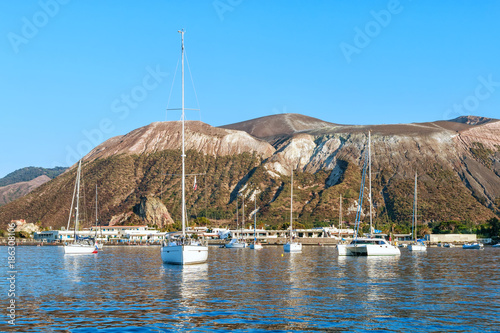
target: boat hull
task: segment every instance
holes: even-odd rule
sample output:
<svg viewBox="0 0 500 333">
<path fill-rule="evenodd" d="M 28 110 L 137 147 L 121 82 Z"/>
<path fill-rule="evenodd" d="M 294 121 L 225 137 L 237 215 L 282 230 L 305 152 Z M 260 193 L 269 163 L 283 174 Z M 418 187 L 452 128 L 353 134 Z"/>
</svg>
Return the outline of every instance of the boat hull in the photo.
<svg viewBox="0 0 500 333">
<path fill-rule="evenodd" d="M 483 248 L 483 244 L 479 244 L 475 243 L 476 244 L 465 244 L 463 245 L 463 249 L 481 249 Z"/>
<path fill-rule="evenodd" d="M 208 256 L 208 247 L 203 245 L 169 245 L 161 248 L 161 257 L 163 262 L 167 264 L 182 265 L 198 264 L 207 262 Z"/>
<path fill-rule="evenodd" d="M 422 252 L 426 251 L 426 246 L 421 244 L 412 244 L 408 245 L 408 251 L 418 252 Z"/>
<path fill-rule="evenodd" d="M 91 245 L 70 244 L 69 245 L 65 245 L 64 248 L 65 254 L 94 254 L 98 252 L 95 246 Z"/>
<path fill-rule="evenodd" d="M 264 247 L 259 243 L 253 243 L 251 244 L 250 244 L 249 248 L 252 249 L 256 250 L 261 249 Z"/>
<path fill-rule="evenodd" d="M 342 244 L 337 246 L 339 256 L 393 256 L 400 255 L 400 250 L 396 246 L 390 245 L 380 245 L 362 244 L 356 245 L 348 244 L 346 245 Z"/>
<path fill-rule="evenodd" d="M 301 252 L 302 250 L 302 244 L 297 242 L 286 242 L 288 243 L 284 244 L 284 252 Z"/>
<path fill-rule="evenodd" d="M 228 248 L 245 248 L 247 247 L 247 243 L 236 240 L 237 241 L 232 241 L 226 244 L 225 247 Z"/>
</svg>

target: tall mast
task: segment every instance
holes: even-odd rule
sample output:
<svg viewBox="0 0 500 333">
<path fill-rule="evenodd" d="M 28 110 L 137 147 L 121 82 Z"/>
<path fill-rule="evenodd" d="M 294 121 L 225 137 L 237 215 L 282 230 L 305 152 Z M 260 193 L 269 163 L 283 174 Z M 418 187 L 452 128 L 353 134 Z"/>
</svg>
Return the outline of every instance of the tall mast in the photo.
<svg viewBox="0 0 500 333">
<path fill-rule="evenodd" d="M 243 238 L 242 236 L 242 232 L 243 226 L 245 222 L 245 208 L 244 199 L 245 197 L 243 193 L 242 198 L 243 198 L 242 203 L 242 224 L 240 230 L 240 236 L 241 240 Z"/>
<path fill-rule="evenodd" d="M 182 160 L 182 233 L 184 237 L 186 233 L 185 227 L 186 219 L 185 189 L 185 123 L 184 125 L 185 120 L 185 116 L 184 93 L 184 36 L 185 30 L 180 30 L 177 32 L 181 33 L 181 48 L 182 80 L 182 114 L 181 118 L 182 124 L 182 156 L 181 154 Z"/>
<path fill-rule="evenodd" d="M 290 240 L 292 239 L 292 235 L 293 229 L 292 225 L 293 223 L 293 168 L 291 171 L 291 201 L 290 218 Z"/>
<path fill-rule="evenodd" d="M 256 241 L 256 217 L 257 213 L 256 204 L 256 197 L 255 195 L 254 202 L 254 244 Z"/>
<path fill-rule="evenodd" d="M 96 228 L 95 235 L 96 235 L 95 237 L 97 240 L 97 233 L 98 217 L 98 208 L 97 206 L 98 200 L 97 183 L 95 189 L 96 190 L 95 201 L 95 217 L 96 225 L 95 223 Z"/>
<path fill-rule="evenodd" d="M 370 219 L 370 236 L 372 233 L 372 188 L 371 169 L 371 132 L 369 131 L 368 143 L 369 153 L 369 199 L 369 207 L 370 211 L 369 215 Z"/>
<path fill-rule="evenodd" d="M 239 195 L 239 191 L 237 194 L 236 201 L 236 219 L 237 225 L 236 232 L 239 227 L 239 222 L 238 217 L 239 213 L 238 208 L 238 200 L 237 200 Z"/>
<path fill-rule="evenodd" d="M 417 171 L 415 174 L 415 179 L 414 198 L 414 219 L 413 217 L 414 223 L 414 240 L 417 241 L 417 201 Z"/>
<path fill-rule="evenodd" d="M 340 201 L 339 216 L 339 233 L 342 226 L 342 195 L 340 195 Z"/>
</svg>

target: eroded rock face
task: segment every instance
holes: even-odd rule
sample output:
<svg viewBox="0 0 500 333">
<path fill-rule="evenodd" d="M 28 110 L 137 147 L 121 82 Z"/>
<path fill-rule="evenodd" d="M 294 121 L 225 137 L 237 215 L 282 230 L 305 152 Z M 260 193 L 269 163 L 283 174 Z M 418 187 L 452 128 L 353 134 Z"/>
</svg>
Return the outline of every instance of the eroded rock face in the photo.
<svg viewBox="0 0 500 333">
<path fill-rule="evenodd" d="M 146 225 L 155 225 L 160 228 L 164 228 L 165 226 L 173 224 L 174 222 L 169 213 L 165 205 L 157 198 L 151 197 L 142 197 L 140 203 L 134 207 L 134 211 L 138 216 L 142 218 Z"/>
<path fill-rule="evenodd" d="M 137 129 L 125 135 L 112 138 L 99 145 L 83 158 L 86 161 L 90 161 L 100 158 L 108 157 L 119 154 L 132 154 L 139 155 L 152 153 L 165 150 L 175 150 L 181 148 L 182 136 L 182 132 L 181 122 L 178 121 L 174 122 L 156 122 L 146 126 Z M 239 154 L 244 152 L 255 153 L 263 158 L 267 158 L 273 154 L 275 150 L 270 144 L 265 141 L 256 138 L 245 132 L 228 129 L 217 128 L 198 121 L 187 121 L 185 125 L 185 149 L 188 150 L 192 149 L 205 154 L 215 156 L 222 156 Z"/>
</svg>

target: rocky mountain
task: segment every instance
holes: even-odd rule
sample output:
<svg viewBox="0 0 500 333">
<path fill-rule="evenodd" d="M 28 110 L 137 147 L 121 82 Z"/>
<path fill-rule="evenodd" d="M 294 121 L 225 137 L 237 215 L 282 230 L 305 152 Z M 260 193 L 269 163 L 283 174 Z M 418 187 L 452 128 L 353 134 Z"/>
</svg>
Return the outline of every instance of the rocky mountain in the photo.
<svg viewBox="0 0 500 333">
<path fill-rule="evenodd" d="M 308 226 L 317 226 L 337 221 L 340 194 L 342 194 L 345 220 L 354 221 L 369 131 L 372 139 L 373 197 L 375 218 L 378 228 L 387 231 L 392 227 L 402 232 L 407 230 L 411 218 L 413 195 L 413 180 L 416 171 L 419 177 L 419 216 L 425 222 L 456 220 L 478 225 L 500 212 L 500 120 L 475 117 L 461 117 L 453 120 L 411 124 L 363 126 L 334 124 L 297 114 L 280 114 L 216 128 L 200 122 L 186 122 L 186 170 L 188 174 L 187 209 L 190 217 L 206 216 L 215 222 L 230 223 L 235 218 L 237 193 L 244 194 L 246 203 L 257 200 L 260 220 L 267 224 L 279 226 L 289 218 L 290 172 L 294 172 L 294 209 L 298 223 Z M 100 220 L 117 224 L 150 223 L 164 226 L 172 223 L 165 213 L 178 222 L 180 218 L 180 122 L 157 122 L 104 142 L 83 158 L 83 173 L 84 195 L 90 212 L 95 184 L 99 187 Z M 41 221 L 43 226 L 64 226 L 68 218 L 76 172 L 74 168 L 38 188 L 28 195 L 0 208 L 0 222 L 23 218 L 31 222 Z M 361 209 L 367 213 L 366 200 Z"/>
</svg>

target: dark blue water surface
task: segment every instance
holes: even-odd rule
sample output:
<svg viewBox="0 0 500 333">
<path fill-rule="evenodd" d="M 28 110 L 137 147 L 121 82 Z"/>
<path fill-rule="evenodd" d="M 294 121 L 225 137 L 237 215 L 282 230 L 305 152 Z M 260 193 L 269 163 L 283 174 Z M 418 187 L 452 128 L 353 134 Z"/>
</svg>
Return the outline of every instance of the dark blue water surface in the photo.
<svg viewBox="0 0 500 333">
<path fill-rule="evenodd" d="M 469 332 L 500 331 L 500 248 L 487 248 L 483 250 L 464 250 L 460 248 L 431 248 L 425 253 L 412 253 L 403 248 L 401 257 L 338 257 L 335 247 L 309 246 L 297 254 L 284 254 L 282 247 L 270 246 L 258 251 L 247 249 L 224 249 L 210 246 L 208 264 L 181 267 L 162 264 L 159 247 L 107 247 L 96 255 L 65 255 L 62 247 L 16 247 L 16 272 L 16 326 L 7 325 L 7 309 L 3 311 L 0 331 L 45 332 L 59 331 L 76 332 L 152 332 L 227 331 L 244 332 L 269 331 L 424 332 Z M 0 282 L 3 310 L 8 305 L 6 278 Z M 0 247 L 3 277 L 7 274 L 7 247 Z"/>
</svg>

